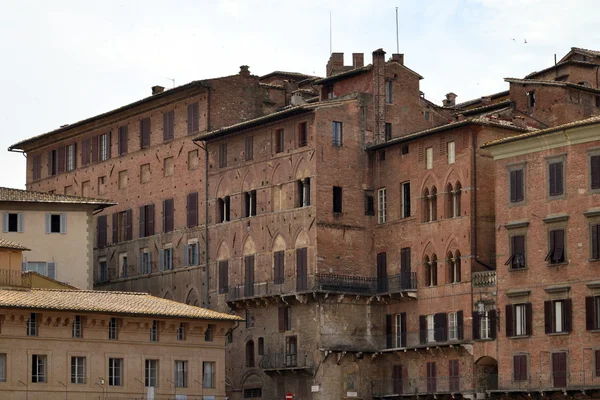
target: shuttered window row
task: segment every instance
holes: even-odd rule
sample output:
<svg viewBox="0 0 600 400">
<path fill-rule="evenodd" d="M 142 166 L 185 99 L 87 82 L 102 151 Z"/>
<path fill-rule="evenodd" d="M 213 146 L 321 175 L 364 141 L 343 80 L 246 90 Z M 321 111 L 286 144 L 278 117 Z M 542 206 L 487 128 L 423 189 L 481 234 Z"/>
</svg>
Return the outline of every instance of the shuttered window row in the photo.
<svg viewBox="0 0 600 400">
<path fill-rule="evenodd" d="M 549 179 L 548 183 L 549 191 L 549 196 L 560 196 L 564 194 L 564 190 L 563 167 L 564 163 L 561 161 L 556 162 L 548 163 L 548 173 Z"/>
<path fill-rule="evenodd" d="M 163 114 L 163 140 L 166 141 L 170 140 L 174 138 L 174 112 L 172 109 L 171 111 L 165 112 Z"/>
<path fill-rule="evenodd" d="M 450 340 L 464 340 L 464 314 L 462 310 L 455 313 L 445 314 L 447 313 L 439 313 L 431 315 L 423 315 L 419 316 L 419 329 L 420 343 L 423 344 L 434 342 L 444 342 Z M 453 321 L 449 324 L 448 315 L 452 314 Z"/>
<path fill-rule="evenodd" d="M 187 109 L 187 133 L 190 134 L 199 132 L 199 102 L 194 102 L 196 103 L 188 104 Z"/>
</svg>

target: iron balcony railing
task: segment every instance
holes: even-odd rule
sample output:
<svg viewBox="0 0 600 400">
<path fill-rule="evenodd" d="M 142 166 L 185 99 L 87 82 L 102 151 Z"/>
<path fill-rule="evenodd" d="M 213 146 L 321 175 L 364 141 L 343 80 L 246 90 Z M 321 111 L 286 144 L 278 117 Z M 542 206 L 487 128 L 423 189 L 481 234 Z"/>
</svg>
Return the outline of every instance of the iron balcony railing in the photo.
<svg viewBox="0 0 600 400">
<path fill-rule="evenodd" d="M 328 292 L 344 294 L 354 294 L 372 296 L 380 294 L 395 293 L 416 289 L 416 272 L 408 272 L 389 276 L 385 279 L 369 277 L 353 276 L 324 273 L 319 273 L 298 279 L 290 279 L 280 283 L 271 281 L 240 285 L 229 286 L 227 292 L 227 301 L 233 301 L 253 298 L 287 294 L 313 292 Z"/>
<path fill-rule="evenodd" d="M 582 371 L 560 371 L 554 372 L 549 365 L 548 371 L 539 373 L 521 374 L 520 376 L 510 375 L 494 375 L 497 384 L 497 388 L 491 388 L 487 390 L 511 391 L 518 390 L 531 391 L 558 389 L 576 390 L 590 388 L 600 389 L 600 370 L 598 366 Z"/>
<path fill-rule="evenodd" d="M 397 377 L 396 379 L 376 380 L 372 382 L 372 397 L 379 398 L 396 395 L 444 393 L 457 393 L 473 390 L 473 383 L 474 379 L 472 375 L 459 375 L 455 376 L 436 376 L 413 378 L 409 378 L 405 376 Z"/>
<path fill-rule="evenodd" d="M 268 370 L 281 369 L 304 369 L 313 368 L 315 364 L 310 352 L 301 352 L 294 353 L 276 352 L 264 354 L 259 364 L 262 369 Z"/>
<path fill-rule="evenodd" d="M 496 271 L 482 271 L 478 272 L 472 272 L 472 287 L 487 287 L 496 286 Z"/>
</svg>

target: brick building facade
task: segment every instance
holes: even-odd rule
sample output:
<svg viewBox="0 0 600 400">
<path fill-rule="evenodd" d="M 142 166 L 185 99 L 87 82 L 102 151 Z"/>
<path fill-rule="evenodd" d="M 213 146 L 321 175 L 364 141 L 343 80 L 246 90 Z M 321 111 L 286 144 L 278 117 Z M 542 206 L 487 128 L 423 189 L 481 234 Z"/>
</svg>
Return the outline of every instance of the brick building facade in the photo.
<svg viewBox="0 0 600 400">
<path fill-rule="evenodd" d="M 594 58 L 582 59 L 581 49 L 574 49 L 553 69 L 525 79 L 508 79 L 510 90 L 457 104 L 455 94 L 449 92 L 442 108 L 426 100 L 418 88 L 421 76 L 404 65 L 404 55 L 394 54 L 386 62 L 384 50 L 373 51 L 371 64 L 364 65 L 364 55 L 354 53 L 352 66 L 344 66 L 342 53 L 333 53 L 324 79 L 282 70 L 257 78 L 243 66 L 240 75 L 190 83 L 114 111 L 14 145 L 28 154 L 27 188 L 38 190 L 79 190 L 76 194 L 105 196 L 120 203 L 109 213 L 99 215 L 95 256 L 106 261 L 107 271 L 96 270 L 96 288 L 139 291 L 224 311 L 233 310 L 247 321 L 231 332 L 228 346 L 227 389 L 232 398 L 279 398 L 291 391 L 297 399 L 370 398 L 431 394 L 475 398 L 498 389 L 507 354 L 499 350 L 504 304 L 496 274 L 499 254 L 498 242 L 497 163 L 479 145 L 599 114 L 599 91 L 595 79 Z M 549 73 L 571 67 L 577 80 L 548 80 Z M 77 154 L 74 169 L 68 162 L 71 150 Z M 128 138 L 124 152 L 121 137 Z"/>
</svg>

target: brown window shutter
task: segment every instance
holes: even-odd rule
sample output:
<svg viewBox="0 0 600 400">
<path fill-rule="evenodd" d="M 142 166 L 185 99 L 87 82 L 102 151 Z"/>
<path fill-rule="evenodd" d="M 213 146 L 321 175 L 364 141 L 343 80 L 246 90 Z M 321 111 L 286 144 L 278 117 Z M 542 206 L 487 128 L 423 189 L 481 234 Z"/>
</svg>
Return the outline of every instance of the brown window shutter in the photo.
<svg viewBox="0 0 600 400">
<path fill-rule="evenodd" d="M 190 228 L 194 227 L 198 225 L 198 192 L 188 193 L 187 200 L 187 227 Z"/>
<path fill-rule="evenodd" d="M 447 341 L 447 330 L 448 326 L 447 321 L 447 313 L 438 313 L 434 315 L 435 333 L 435 337 L 436 341 Z"/>
<path fill-rule="evenodd" d="M 514 328 L 513 309 L 513 305 L 509 304 L 507 304 L 505 308 L 505 323 L 506 327 L 505 328 L 507 337 L 511 337 L 514 336 Z"/>
<path fill-rule="evenodd" d="M 283 307 L 279 307 L 278 310 L 278 320 L 279 330 L 280 332 L 284 332 L 285 330 L 285 308 Z"/>
<path fill-rule="evenodd" d="M 386 343 L 386 348 L 389 348 L 388 349 L 393 347 L 393 319 L 392 321 L 393 316 L 391 314 L 387 314 L 385 320 Z"/>
<path fill-rule="evenodd" d="M 112 216 L 112 243 L 115 244 L 119 242 L 118 237 L 118 219 L 119 213 L 113 213 Z"/>
<path fill-rule="evenodd" d="M 572 331 L 572 300 L 570 299 L 565 299 L 564 302 L 564 329 L 567 333 Z"/>
<path fill-rule="evenodd" d="M 586 320 L 586 330 L 593 330 L 596 328 L 595 313 L 594 314 L 595 309 L 594 300 L 595 300 L 593 296 L 590 296 L 585 298 Z"/>
<path fill-rule="evenodd" d="M 226 260 L 223 260 L 219 261 L 219 292 L 222 293 L 227 293 L 228 291 L 228 261 Z"/>
<path fill-rule="evenodd" d="M 57 149 L 57 166 L 56 170 L 59 174 L 64 172 L 65 171 L 66 161 L 66 146 L 62 146 Z"/>
<path fill-rule="evenodd" d="M 420 336 L 419 334 L 421 344 L 425 344 L 427 340 L 427 325 L 426 316 L 424 315 L 420 315 L 419 318 L 419 328 Z"/>
<path fill-rule="evenodd" d="M 529 336 L 533 335 L 532 334 L 532 327 L 533 329 L 532 320 L 532 303 L 526 303 L 526 334 Z"/>
<path fill-rule="evenodd" d="M 600 224 L 596 224 L 598 225 L 593 225 L 591 228 L 591 245 L 592 249 L 591 254 L 592 259 L 599 259 L 600 257 Z"/>
<path fill-rule="evenodd" d="M 544 309 L 545 333 L 548 334 L 553 332 L 554 321 L 552 319 L 552 302 L 550 301 L 544 301 Z"/>
<path fill-rule="evenodd" d="M 151 126 L 151 121 L 149 117 L 145 118 L 140 121 L 140 132 L 141 148 L 146 148 L 150 146 Z"/>
<path fill-rule="evenodd" d="M 147 216 L 148 235 L 154 235 L 155 231 L 154 230 L 154 221 L 155 213 L 154 204 L 151 204 L 147 206 L 148 211 Z"/>
<path fill-rule="evenodd" d="M 405 312 L 400 314 L 401 322 L 401 345 L 402 347 L 406 347 L 407 343 L 407 317 Z"/>
<path fill-rule="evenodd" d="M 472 312 L 472 336 L 474 340 L 479 339 L 480 339 L 480 321 L 481 317 L 479 313 L 479 312 L 474 311 L 476 312 Z"/>
<path fill-rule="evenodd" d="M 98 161 L 99 157 L 99 136 L 93 136 L 91 139 L 91 162 L 94 163 Z"/>
<path fill-rule="evenodd" d="M 146 237 L 146 206 L 140 206 L 139 209 L 139 237 L 141 238 Z"/>
<path fill-rule="evenodd" d="M 496 333 L 497 327 L 496 329 L 497 323 L 497 319 L 496 310 L 490 310 L 488 313 L 490 328 L 490 338 L 495 339 L 496 337 Z"/>
<path fill-rule="evenodd" d="M 596 377 L 600 377 L 600 350 L 595 350 L 595 375 Z"/>
<path fill-rule="evenodd" d="M 463 331 L 463 327 L 464 315 L 462 310 L 461 310 L 457 312 L 457 322 L 458 328 L 457 336 L 459 340 L 463 340 L 464 336 Z"/>
<path fill-rule="evenodd" d="M 126 211 L 126 240 L 132 240 L 133 238 L 132 231 L 133 225 L 132 210 L 130 209 Z"/>
<path fill-rule="evenodd" d="M 600 155 L 595 155 L 590 158 L 590 162 L 591 186 L 592 189 L 600 189 Z"/>
<path fill-rule="evenodd" d="M 110 131 L 106 134 L 107 136 L 107 159 L 110 159 L 112 156 L 112 131 Z"/>
<path fill-rule="evenodd" d="M 53 169 L 52 160 L 52 151 L 50 151 L 48 152 L 47 161 L 47 174 L 48 176 L 52 176 L 52 167 Z"/>
</svg>

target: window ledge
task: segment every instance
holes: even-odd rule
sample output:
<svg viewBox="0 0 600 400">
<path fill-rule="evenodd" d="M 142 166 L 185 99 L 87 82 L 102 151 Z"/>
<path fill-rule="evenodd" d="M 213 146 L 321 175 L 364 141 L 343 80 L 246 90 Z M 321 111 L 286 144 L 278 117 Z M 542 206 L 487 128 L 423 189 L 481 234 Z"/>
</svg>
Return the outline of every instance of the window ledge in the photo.
<svg viewBox="0 0 600 400">
<path fill-rule="evenodd" d="M 495 338 L 482 338 L 478 339 L 475 339 L 476 342 L 490 342 L 495 340 Z"/>
<path fill-rule="evenodd" d="M 552 333 L 548 333 L 547 336 L 563 336 L 568 335 L 571 333 L 569 332 L 554 332 Z"/>
<path fill-rule="evenodd" d="M 507 291 L 506 294 L 509 297 L 513 297 L 526 296 L 530 295 L 530 289 L 513 289 Z"/>
<path fill-rule="evenodd" d="M 526 266 L 527 267 L 517 268 L 509 268 L 510 273 L 511 272 L 528 271 L 529 268 Z"/>
<path fill-rule="evenodd" d="M 549 267 L 553 267 L 566 266 L 570 263 L 567 261 L 563 262 L 557 263 L 548 263 L 547 266 Z"/>
<path fill-rule="evenodd" d="M 599 262 L 600 260 L 600 259 L 589 259 L 588 262 L 593 263 Z"/>
<path fill-rule="evenodd" d="M 509 339 L 528 339 L 532 336 L 528 335 L 521 335 L 517 336 L 510 336 Z"/>
</svg>

